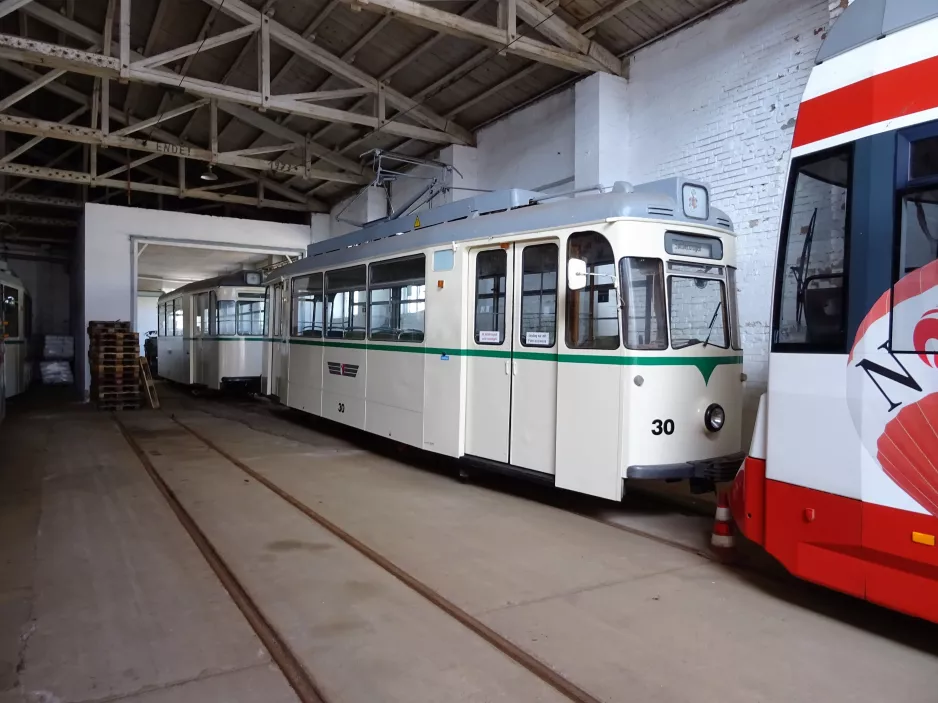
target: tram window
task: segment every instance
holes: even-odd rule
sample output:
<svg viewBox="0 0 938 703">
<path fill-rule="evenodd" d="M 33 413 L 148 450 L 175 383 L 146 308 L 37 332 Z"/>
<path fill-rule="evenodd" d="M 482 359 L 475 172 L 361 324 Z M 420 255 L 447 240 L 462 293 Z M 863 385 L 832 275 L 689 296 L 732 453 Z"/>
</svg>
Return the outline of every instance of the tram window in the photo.
<svg viewBox="0 0 938 703">
<path fill-rule="evenodd" d="M 208 314 L 209 316 L 206 328 L 209 335 L 217 335 L 217 297 L 215 291 L 209 291 L 209 310 Z"/>
<path fill-rule="evenodd" d="M 166 332 L 165 313 L 165 303 L 163 304 L 158 304 L 158 336 L 160 337 L 165 336 Z"/>
<path fill-rule="evenodd" d="M 349 339 L 364 339 L 366 332 L 366 267 L 363 265 L 327 272 L 325 276 L 327 309 L 326 314 L 327 323 L 326 336 L 330 338 Z"/>
<path fill-rule="evenodd" d="M 519 334 L 520 343 L 524 346 L 545 347 L 554 347 L 556 332 L 556 313 L 559 247 L 552 243 L 524 247 L 522 254 L 521 327 Z"/>
<path fill-rule="evenodd" d="M 625 345 L 627 349 L 640 350 L 662 350 L 668 347 L 667 317 L 665 301 L 663 265 L 661 259 L 630 257 L 620 260 L 620 282 L 624 304 L 622 312 Z"/>
<path fill-rule="evenodd" d="M 369 338 L 374 340 L 391 341 L 420 342 L 424 340 L 425 305 L 426 291 L 425 280 L 426 256 L 413 257 L 371 264 L 369 292 L 370 299 L 369 322 Z"/>
<path fill-rule="evenodd" d="M 237 334 L 243 336 L 259 336 L 263 335 L 264 329 L 264 300 L 239 300 L 237 303 Z"/>
<path fill-rule="evenodd" d="M 219 300 L 216 305 L 217 327 L 219 336 L 235 336 L 237 333 L 236 316 L 236 302 L 233 300 Z"/>
<path fill-rule="evenodd" d="M 196 298 L 196 316 L 195 327 L 196 335 L 205 336 L 209 335 L 208 316 L 209 296 L 208 292 L 199 294 Z"/>
<path fill-rule="evenodd" d="M 476 290 L 474 332 L 474 339 L 477 344 L 500 345 L 505 341 L 507 251 L 503 249 L 480 251 L 476 257 Z"/>
<path fill-rule="evenodd" d="M 20 336 L 19 321 L 19 290 L 11 287 L 3 287 L 3 330 L 5 338 L 16 338 Z"/>
<path fill-rule="evenodd" d="M 899 280 L 938 260 L 938 188 L 933 187 L 904 193 L 901 199 L 899 240 Z M 934 354 L 934 334 L 914 334 L 920 330 L 930 329 L 923 319 L 933 319 L 933 315 L 927 312 L 923 318 L 924 309 L 913 305 L 894 308 L 892 314 L 892 352 L 912 352 L 920 354 Z M 923 284 L 916 280 L 915 291 L 924 290 Z M 897 292 L 895 300 L 904 298 Z"/>
<path fill-rule="evenodd" d="M 291 335 L 295 336 L 321 338 L 323 333 L 323 309 L 324 301 L 322 272 L 292 279 L 292 312 Z"/>
<path fill-rule="evenodd" d="M 803 158 L 793 163 L 783 228 L 783 240 L 777 277 L 778 285 L 774 318 L 774 333 L 776 345 L 792 345 L 799 349 L 842 351 L 846 348 L 845 259 L 849 230 L 850 177 L 852 166 L 850 147 L 816 156 Z"/>
<path fill-rule="evenodd" d="M 184 336 L 184 323 L 183 300 L 182 298 L 178 298 L 173 301 L 174 336 Z"/>
<path fill-rule="evenodd" d="M 569 348 L 592 349 L 617 349 L 619 345 L 619 321 L 617 296 L 615 292 L 615 262 L 612 248 L 605 237 L 595 232 L 578 232 L 568 238 L 567 259 L 583 259 L 586 263 L 588 277 L 586 287 L 577 291 L 567 290 L 566 317 L 566 343 Z"/>
<path fill-rule="evenodd" d="M 680 349 L 700 344 L 724 348 L 728 347 L 726 324 L 727 315 L 723 282 L 715 278 L 693 277 L 670 275 L 669 283 L 671 347 L 675 349 Z"/>
</svg>

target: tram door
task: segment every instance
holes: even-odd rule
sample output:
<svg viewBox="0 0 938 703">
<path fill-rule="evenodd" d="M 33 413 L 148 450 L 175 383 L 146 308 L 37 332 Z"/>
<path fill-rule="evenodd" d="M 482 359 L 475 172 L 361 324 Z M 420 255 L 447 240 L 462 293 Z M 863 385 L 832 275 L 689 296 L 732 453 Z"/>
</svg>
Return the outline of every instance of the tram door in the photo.
<svg viewBox="0 0 938 703">
<path fill-rule="evenodd" d="M 470 292 L 467 403 L 466 454 L 541 472 L 554 473 L 556 437 L 556 312 L 559 248 L 555 240 L 482 248 L 472 251 L 470 257 Z"/>
<path fill-rule="evenodd" d="M 286 403 L 288 361 L 287 356 L 290 347 L 285 343 L 287 336 L 285 317 L 286 303 L 284 297 L 284 286 L 282 282 L 272 286 L 270 300 L 271 327 L 269 371 L 269 394 L 277 396 L 282 402 Z"/>
</svg>

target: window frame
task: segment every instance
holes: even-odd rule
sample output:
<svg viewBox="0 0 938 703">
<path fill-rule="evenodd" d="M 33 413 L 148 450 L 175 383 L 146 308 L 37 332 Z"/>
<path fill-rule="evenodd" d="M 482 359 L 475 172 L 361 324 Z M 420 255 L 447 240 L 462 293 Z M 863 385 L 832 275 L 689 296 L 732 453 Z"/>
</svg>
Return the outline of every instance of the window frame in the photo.
<svg viewBox="0 0 938 703">
<path fill-rule="evenodd" d="M 534 243 L 518 242 L 521 247 L 520 275 L 518 326 L 517 335 L 519 342 L 523 347 L 544 350 L 550 350 L 556 348 L 558 340 L 558 311 L 560 299 L 560 250 L 559 243 L 555 241 Z M 524 257 L 525 253 L 532 249 L 537 249 L 542 247 L 553 247 L 555 252 L 554 264 L 555 284 L 553 289 L 554 303 L 553 328 L 550 333 L 552 337 L 551 344 L 546 345 L 527 344 L 526 339 L 526 333 L 524 329 L 524 311 L 525 283 Z M 541 302 L 545 293 L 550 294 L 550 289 L 539 288 L 535 291 L 531 291 L 531 295 L 537 294 Z M 541 271 L 540 276 L 543 284 L 543 277 L 547 272 Z"/>
<path fill-rule="evenodd" d="M 480 346 L 502 346 L 508 341 L 509 313 L 510 302 L 509 297 L 509 278 L 511 274 L 508 258 L 509 249 L 500 247 L 479 250 L 475 256 L 474 276 L 472 280 L 473 309 L 473 342 Z M 493 286 L 492 301 L 499 297 L 504 297 L 504 310 L 501 314 L 504 327 L 500 330 L 481 330 L 485 331 L 495 331 L 500 332 L 500 342 L 485 342 L 479 341 L 479 280 L 480 282 L 478 259 L 481 254 L 500 253 L 504 256 L 504 269 L 505 289 L 501 296 L 497 296 L 497 286 Z M 498 313 L 494 311 L 492 314 L 497 317 Z"/>
<path fill-rule="evenodd" d="M 426 305 L 427 257 L 425 253 L 421 253 L 370 263 L 368 267 L 366 282 L 367 302 L 366 317 L 367 337 L 368 341 L 410 344 L 424 344 L 426 337 Z M 372 296 L 375 291 L 383 291 L 392 289 L 392 297 L 386 302 L 378 302 L 377 307 L 387 306 L 390 319 L 395 318 L 391 308 L 397 303 L 397 315 L 399 320 L 403 318 L 400 309 L 404 304 L 423 303 L 423 309 L 421 313 L 421 320 L 422 326 L 420 339 L 399 339 L 373 338 L 372 315 L 376 305 L 373 301 Z M 375 284 L 373 280 L 373 272 L 375 267 L 387 266 L 417 260 L 422 262 L 423 275 L 421 279 L 401 279 L 388 281 Z M 423 297 L 415 300 L 404 300 L 400 298 L 395 301 L 393 295 L 393 290 L 412 286 L 423 287 Z M 399 335 L 403 330 L 399 327 L 395 330 Z M 402 281 L 411 281 L 421 280 L 420 283 Z"/>
<path fill-rule="evenodd" d="M 158 318 L 158 325 L 157 334 L 158 338 L 166 336 L 165 333 L 166 330 L 165 325 L 165 303 L 158 303 L 158 308 L 157 312 Z"/>
<path fill-rule="evenodd" d="M 622 348 L 621 309 L 621 303 L 618 299 L 620 282 L 617 269 L 618 263 L 615 258 L 615 250 L 607 236 L 594 230 L 580 230 L 569 234 L 566 238 L 564 260 L 567 266 L 571 258 L 570 241 L 578 235 L 593 235 L 602 238 L 609 247 L 611 254 L 610 264 L 613 272 L 612 281 L 609 285 L 609 296 L 616 296 L 615 305 L 616 311 L 614 316 L 616 327 L 615 346 L 583 346 L 572 344 L 570 336 L 575 326 L 570 324 L 570 305 L 575 296 L 582 294 L 584 290 L 591 289 L 590 282 L 594 277 L 589 275 L 586 287 L 574 291 L 570 289 L 568 280 L 565 287 L 564 314 L 564 342 L 566 348 L 575 350 L 605 352 L 616 351 Z M 603 336 L 612 339 L 612 335 Z"/>
<path fill-rule="evenodd" d="M 666 270 L 665 263 L 661 257 L 649 256 L 622 256 L 617 264 L 618 268 L 618 278 L 620 289 L 620 333 L 624 348 L 630 351 L 649 352 L 664 351 L 670 349 L 671 330 L 670 326 L 669 281 L 671 277 Z M 629 336 L 629 324 L 632 289 L 630 285 L 626 290 L 625 282 L 622 275 L 625 264 L 632 260 L 650 261 L 657 262 L 660 284 L 661 301 L 663 308 L 661 316 L 664 320 L 664 327 L 663 346 L 651 347 L 639 347 L 630 345 Z M 652 297 L 651 305 L 654 305 Z"/>
<path fill-rule="evenodd" d="M 172 302 L 173 304 L 173 336 L 185 337 L 185 327 L 184 308 L 182 303 L 183 299 L 180 295 L 180 297 L 174 298 Z M 176 312 L 182 313 L 178 317 L 182 320 L 179 326 L 182 328 L 177 331 L 176 319 L 177 317 Z"/>
<path fill-rule="evenodd" d="M 290 308 L 290 319 L 289 334 L 290 338 L 307 339 L 323 339 L 325 332 L 325 305 L 326 301 L 325 284 L 325 271 L 318 271 L 298 275 L 290 279 L 289 292 Z M 296 294 L 297 282 L 303 279 L 311 280 L 318 277 L 319 281 L 319 289 L 320 301 L 315 300 L 315 288 L 313 294 L 313 311 L 312 326 L 310 330 L 311 334 L 302 334 L 299 329 L 299 308 Z M 315 325 L 317 310 L 320 314 L 321 326 L 317 333 Z M 305 290 L 310 291 L 309 282 Z"/>
<path fill-rule="evenodd" d="M 0 324 L 2 324 L 2 338 L 17 339 L 21 337 L 21 326 L 20 322 L 21 308 L 21 302 L 22 298 L 20 289 L 10 286 L 3 285 L 0 291 L 0 302 L 2 306 L 0 317 Z M 16 334 L 9 334 L 9 322 L 6 316 L 7 307 L 5 302 L 9 291 L 15 291 L 16 295 L 16 302 L 14 307 L 15 315 Z"/>
<path fill-rule="evenodd" d="M 695 276 L 687 272 L 673 274 L 669 273 L 667 277 L 668 326 L 670 347 L 674 352 L 700 346 L 713 346 L 722 350 L 732 349 L 731 334 L 728 323 L 727 285 L 724 277 L 701 275 Z M 721 345 L 711 341 L 702 340 L 698 342 L 685 344 L 681 346 L 675 346 L 672 324 L 672 315 L 673 311 L 672 302 L 672 286 L 674 278 L 681 278 L 689 280 L 702 279 L 715 281 L 720 287 L 721 302 L 719 312 L 723 320 L 723 325 L 725 345 Z"/>
<path fill-rule="evenodd" d="M 265 298 L 240 298 L 235 300 L 235 324 L 236 336 L 243 337 L 264 337 L 264 327 L 266 323 L 266 311 Z M 242 318 L 242 308 L 246 306 L 248 309 L 248 318 L 250 332 L 243 332 L 241 324 Z M 255 321 L 253 316 L 259 312 L 261 316 L 261 328 L 260 332 L 254 332 Z M 260 304 L 260 310 L 255 310 L 253 305 Z"/>
<path fill-rule="evenodd" d="M 776 256 L 775 277 L 772 304 L 770 353 L 835 354 L 845 354 L 852 342 L 850 338 L 850 285 L 853 207 L 856 190 L 855 176 L 856 142 L 847 143 L 792 159 L 787 180 L 779 240 Z M 841 153 L 847 154 L 848 171 L 847 198 L 845 205 L 843 271 L 843 288 L 842 319 L 844 332 L 842 344 L 779 342 L 780 317 L 782 306 L 782 291 L 784 284 L 793 203 L 798 175 L 804 166 L 826 160 Z"/>
<path fill-rule="evenodd" d="M 323 273 L 324 306 L 323 333 L 323 339 L 328 339 L 359 342 L 367 340 L 369 311 L 368 310 L 368 268 L 366 264 L 353 264 L 355 265 L 328 270 Z M 363 284 L 361 289 L 354 287 L 341 287 L 334 292 L 330 291 L 328 281 L 330 274 L 334 275 L 341 272 L 351 272 L 361 268 Z M 335 304 L 335 298 L 330 296 L 344 295 L 348 294 L 347 302 L 348 310 L 347 325 L 341 325 L 342 337 L 329 336 L 333 329 L 332 316 Z M 355 314 L 354 310 L 355 306 L 363 306 L 364 327 L 359 334 L 354 327 Z M 364 301 L 354 302 L 354 294 L 360 292 L 364 294 Z M 354 331 L 354 336 L 350 335 L 350 331 Z"/>
<path fill-rule="evenodd" d="M 230 299 L 218 300 L 216 295 L 215 308 L 215 312 L 217 335 L 219 337 L 232 337 L 237 336 L 237 299 Z M 220 327 L 221 319 L 219 307 L 224 303 L 231 303 L 233 311 L 231 314 L 231 323 L 233 331 L 231 332 L 222 333 Z"/>
</svg>

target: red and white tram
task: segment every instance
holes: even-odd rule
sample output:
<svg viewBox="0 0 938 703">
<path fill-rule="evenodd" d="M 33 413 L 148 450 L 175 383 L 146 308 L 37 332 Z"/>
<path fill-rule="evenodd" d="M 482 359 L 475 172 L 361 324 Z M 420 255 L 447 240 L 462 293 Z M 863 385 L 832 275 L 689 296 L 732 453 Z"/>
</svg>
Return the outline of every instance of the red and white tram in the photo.
<svg viewBox="0 0 938 703">
<path fill-rule="evenodd" d="M 750 454 L 730 494 L 733 516 L 743 533 L 766 549 L 797 576 L 938 623 L 938 260 L 938 0 L 856 0 L 833 26 L 820 51 L 801 104 L 795 131 L 775 279 L 772 340 L 767 391 L 761 400 Z"/>
</svg>

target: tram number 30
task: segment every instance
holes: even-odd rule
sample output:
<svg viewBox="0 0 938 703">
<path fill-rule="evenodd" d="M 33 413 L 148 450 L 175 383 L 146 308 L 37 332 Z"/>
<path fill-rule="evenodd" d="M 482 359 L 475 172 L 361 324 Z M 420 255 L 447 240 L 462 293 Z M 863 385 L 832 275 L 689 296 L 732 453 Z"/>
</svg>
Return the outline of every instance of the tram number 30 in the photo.
<svg viewBox="0 0 938 703">
<path fill-rule="evenodd" d="M 343 403 L 339 403 L 338 406 L 338 412 L 340 413 L 344 413 L 345 411 L 345 404 Z"/>
<path fill-rule="evenodd" d="M 670 419 L 661 420 L 656 418 L 652 423 L 652 435 L 659 436 L 663 434 L 667 435 L 671 435 L 674 433 L 675 427 L 674 421 Z"/>
</svg>

